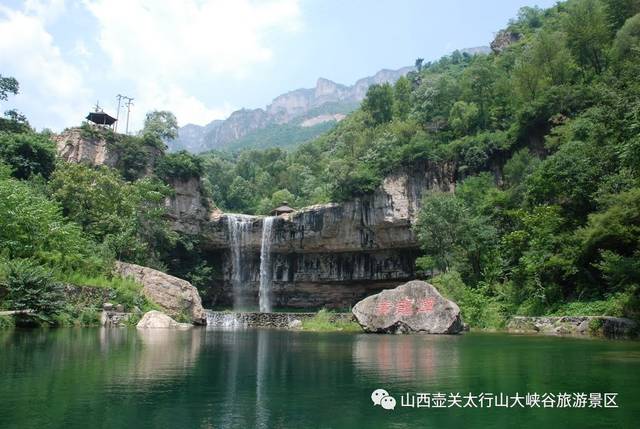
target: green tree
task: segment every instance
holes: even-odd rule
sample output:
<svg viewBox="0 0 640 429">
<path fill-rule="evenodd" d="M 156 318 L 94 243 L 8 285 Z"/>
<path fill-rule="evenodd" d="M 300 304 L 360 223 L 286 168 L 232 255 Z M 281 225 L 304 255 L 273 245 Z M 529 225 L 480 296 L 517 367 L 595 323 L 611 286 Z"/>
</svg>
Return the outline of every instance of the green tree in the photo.
<svg viewBox="0 0 640 429">
<path fill-rule="evenodd" d="M 606 53 L 607 45 L 611 37 L 611 32 L 608 25 L 606 12 L 601 0 L 578 0 L 567 3 L 567 12 L 564 17 L 563 24 L 567 38 L 568 46 L 581 64 L 591 69 L 597 74 L 601 73 L 606 65 Z"/>
<path fill-rule="evenodd" d="M 150 266 L 162 267 L 161 261 L 168 250 L 174 245 L 177 238 L 170 228 L 166 215 L 164 199 L 171 194 L 169 187 L 149 177 L 132 183 L 124 181 L 115 170 L 104 167 L 95 169 L 81 164 L 64 164 L 57 169 L 51 179 L 49 186 L 53 198 L 60 203 L 66 216 L 80 225 L 87 234 L 97 241 L 106 243 L 119 259 Z"/>
<path fill-rule="evenodd" d="M 88 275 L 102 270 L 107 253 L 84 234 L 79 226 L 64 218 L 59 204 L 48 199 L 33 188 L 30 183 L 11 179 L 0 180 L 0 253 L 9 259 L 28 258 L 61 271 L 84 270 Z"/>
<path fill-rule="evenodd" d="M 474 129 L 477 124 L 479 116 L 479 110 L 475 103 L 468 103 L 464 101 L 457 101 L 452 107 L 449 116 L 449 122 L 454 131 L 459 135 L 465 135 Z"/>
<path fill-rule="evenodd" d="M 393 114 L 393 106 L 394 96 L 392 87 L 387 83 L 379 85 L 375 84 L 369 87 L 365 98 L 362 103 L 362 108 L 369 116 L 372 125 L 378 125 L 391 121 Z"/>
<path fill-rule="evenodd" d="M 415 228 L 417 236 L 422 248 L 427 256 L 431 257 L 440 271 L 447 271 L 452 267 L 461 248 L 466 243 L 469 232 L 469 224 L 470 214 L 463 201 L 448 193 L 432 193 L 424 197 Z"/>
<path fill-rule="evenodd" d="M 44 178 L 48 178 L 54 169 L 56 152 L 54 143 L 47 137 L 39 134 L 29 133 L 0 133 L 0 160 L 12 168 L 14 177 L 21 179 L 27 179 L 34 175 L 41 174 Z"/>
<path fill-rule="evenodd" d="M 160 158 L 155 169 L 156 174 L 165 181 L 169 181 L 173 179 L 188 180 L 195 177 L 200 177 L 203 173 L 203 164 L 202 159 L 186 151 L 183 150 L 178 152 L 168 154 Z"/>
<path fill-rule="evenodd" d="M 5 77 L 0 74 L 0 101 L 8 100 L 8 94 L 12 94 L 17 95 L 19 91 L 19 83 L 15 78 L 11 77 Z"/>
<path fill-rule="evenodd" d="M 153 111 L 147 113 L 142 131 L 142 134 L 149 134 L 163 139 L 170 140 L 177 138 L 178 134 L 178 125 L 177 120 L 174 114 L 168 111 Z"/>
<path fill-rule="evenodd" d="M 51 321 L 50 317 L 61 310 L 64 297 L 62 285 L 54 280 L 49 270 L 42 267 L 29 260 L 23 259 L 17 259 L 7 263 L 0 267 L 0 289 L 5 289 L 7 293 L 6 299 L 13 310 L 33 310 L 37 316 L 46 321 Z"/>
<path fill-rule="evenodd" d="M 402 75 L 396 82 L 394 86 L 394 115 L 402 120 L 406 119 L 411 109 L 411 84 L 408 78 Z"/>
</svg>

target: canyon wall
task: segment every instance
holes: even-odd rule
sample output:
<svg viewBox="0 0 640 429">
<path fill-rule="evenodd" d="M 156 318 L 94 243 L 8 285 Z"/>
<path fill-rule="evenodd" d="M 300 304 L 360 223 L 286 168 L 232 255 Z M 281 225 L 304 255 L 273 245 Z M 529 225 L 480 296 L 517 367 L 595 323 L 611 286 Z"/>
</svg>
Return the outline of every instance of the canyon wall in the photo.
<svg viewBox="0 0 640 429">
<path fill-rule="evenodd" d="M 422 195 L 429 189 L 453 191 L 453 169 L 423 163 L 388 177 L 374 194 L 347 202 L 310 206 L 290 214 L 281 215 L 274 222 L 271 250 L 272 295 L 274 307 L 293 307 L 308 308 L 319 307 L 348 308 L 364 297 L 386 288 L 394 287 L 415 277 L 415 259 L 420 253 L 416 238 L 411 228 L 415 220 Z M 249 223 L 244 232 L 242 253 L 241 288 L 233 292 L 232 272 L 234 260 L 230 247 L 231 241 L 229 223 L 234 221 L 234 215 L 214 212 L 206 221 L 200 222 L 198 229 L 202 245 L 215 254 L 220 262 L 217 281 L 207 299 L 213 306 L 229 306 L 232 302 L 232 292 L 241 294 L 244 302 L 255 305 L 258 299 L 260 255 L 263 216 L 243 217 Z"/>
<path fill-rule="evenodd" d="M 311 206 L 279 217 L 274 221 L 271 247 L 271 292 L 274 307 L 316 308 L 321 307 L 348 308 L 364 297 L 386 288 L 395 287 L 415 277 L 415 260 L 420 253 L 418 244 L 412 230 L 423 194 L 430 189 L 452 192 L 454 185 L 454 166 L 421 162 L 387 177 L 375 193 L 346 202 Z M 203 199 L 200 179 L 192 178 L 187 180 L 174 179 L 169 182 L 175 192 L 164 202 L 174 230 L 196 237 L 211 264 L 215 265 L 216 273 L 203 297 L 204 304 L 209 307 L 231 307 L 234 293 L 249 307 L 257 307 L 260 276 L 260 257 L 263 216 L 242 216 L 248 224 L 244 227 L 240 263 L 233 256 L 229 224 L 238 216 L 208 209 L 212 205 Z M 117 153 L 107 149 L 108 143 L 100 139 L 89 139 L 81 135 L 80 130 L 72 129 L 56 138 L 60 158 L 68 162 L 81 162 L 93 165 L 115 166 L 118 161 Z M 240 284 L 239 290 L 233 290 L 233 264 L 241 265 L 236 274 L 236 284 Z"/>
</svg>

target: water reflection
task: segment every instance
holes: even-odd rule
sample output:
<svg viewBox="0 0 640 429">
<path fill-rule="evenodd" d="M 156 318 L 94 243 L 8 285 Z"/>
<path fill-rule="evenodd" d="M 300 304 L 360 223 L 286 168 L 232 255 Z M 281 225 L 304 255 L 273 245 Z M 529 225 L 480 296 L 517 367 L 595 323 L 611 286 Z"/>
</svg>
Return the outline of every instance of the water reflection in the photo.
<svg viewBox="0 0 640 429">
<path fill-rule="evenodd" d="M 529 338 L 500 335 L 420 336 L 325 334 L 250 329 L 234 331 L 195 329 L 188 331 L 117 329 L 63 329 L 59 330 L 21 332 L 0 335 L 0 429 L 57 427 L 85 429 L 88 421 L 99 427 L 172 428 L 329 427 L 333 428 L 376 427 L 491 427 L 499 415 L 503 427 L 535 428 L 562 420 L 565 427 L 632 427 L 640 406 L 630 399 L 640 396 L 640 344 L 631 342 L 573 341 L 551 338 Z M 601 391 L 618 392 L 623 403 L 619 410 L 555 410 L 551 412 L 462 410 L 435 412 L 401 409 L 386 414 L 370 404 L 371 390 L 382 387 L 397 395 L 403 392 L 432 392 Z"/>
<path fill-rule="evenodd" d="M 368 372 L 381 374 L 387 379 L 391 378 L 409 380 L 416 380 L 420 378 L 431 378 L 441 375 L 443 371 L 459 366 L 458 347 L 454 346 L 460 337 L 444 336 L 368 335 L 359 335 L 355 341 L 353 356 L 354 361 L 358 368 Z"/>
</svg>

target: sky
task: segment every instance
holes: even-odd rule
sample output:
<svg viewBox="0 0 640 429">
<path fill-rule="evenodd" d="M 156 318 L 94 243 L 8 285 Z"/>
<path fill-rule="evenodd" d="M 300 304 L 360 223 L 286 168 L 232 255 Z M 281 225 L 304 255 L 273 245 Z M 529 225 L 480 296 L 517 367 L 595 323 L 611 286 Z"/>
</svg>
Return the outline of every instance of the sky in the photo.
<svg viewBox="0 0 640 429">
<path fill-rule="evenodd" d="M 48 128 L 54 131 L 78 125 L 97 102 L 107 112 L 116 117 L 117 93 L 135 98 L 131 107 L 130 130 L 135 131 L 142 126 L 146 112 L 153 110 L 171 110 L 181 126 L 190 123 L 204 125 L 215 119 L 223 119 L 236 109 L 263 107 L 278 95 L 299 88 L 313 88 L 319 76 L 349 85 L 384 68 L 394 69 L 413 64 L 417 57 L 433 60 L 460 48 L 488 45 L 498 30 L 504 27 L 522 6 L 552 7 L 554 0 L 177 0 L 0 0 L 0 76 L 14 76 L 20 83 L 20 93 L 0 103 L 0 110 L 19 109 L 36 129 Z"/>
</svg>

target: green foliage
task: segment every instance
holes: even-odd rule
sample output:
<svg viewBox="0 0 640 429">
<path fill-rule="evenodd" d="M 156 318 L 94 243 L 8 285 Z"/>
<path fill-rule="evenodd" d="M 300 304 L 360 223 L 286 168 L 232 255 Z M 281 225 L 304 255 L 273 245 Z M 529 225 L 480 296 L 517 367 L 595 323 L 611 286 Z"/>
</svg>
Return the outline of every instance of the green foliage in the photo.
<svg viewBox="0 0 640 429">
<path fill-rule="evenodd" d="M 130 310 L 137 306 L 143 311 L 147 311 L 157 309 L 156 305 L 146 299 L 142 293 L 142 285 L 130 279 L 111 275 L 98 275 L 90 276 L 80 272 L 73 272 L 60 277 L 60 281 L 78 286 L 107 289 L 111 292 L 110 298 L 113 302 L 124 305 L 126 309 Z M 78 312 L 84 308 L 82 307 L 75 311 Z M 96 303 L 100 305 L 103 303 Z"/>
<path fill-rule="evenodd" d="M 27 179 L 34 175 L 39 174 L 48 179 L 54 168 L 55 164 L 55 145 L 49 138 L 41 134 L 29 133 L 0 133 L 0 161 L 8 165 L 12 168 L 14 177 L 21 179 Z"/>
<path fill-rule="evenodd" d="M 506 319 L 506 311 L 503 305 L 499 301 L 492 297 L 488 296 L 484 290 L 471 288 L 465 285 L 459 273 L 454 271 L 436 276 L 432 281 L 440 293 L 444 296 L 457 303 L 460 308 L 463 321 L 471 327 L 496 329 L 504 327 Z"/>
<path fill-rule="evenodd" d="M 13 317 L 11 316 L 0 315 L 0 330 L 12 328 L 15 326 L 15 321 Z"/>
<path fill-rule="evenodd" d="M 168 154 L 163 157 L 159 160 L 155 170 L 156 174 L 164 180 L 169 181 L 173 179 L 188 180 L 195 177 L 200 177 L 203 173 L 203 169 L 202 160 L 198 157 L 186 151 L 179 151 L 179 152 Z"/>
<path fill-rule="evenodd" d="M 23 259 L 17 259 L 6 263 L 1 267 L 0 288 L 7 290 L 6 299 L 13 310 L 33 310 L 36 316 L 46 321 L 53 315 L 59 312 L 63 297 L 62 285 L 54 280 L 49 271 L 31 261 Z"/>
<path fill-rule="evenodd" d="M 20 258 L 32 258 L 42 264 L 64 271 L 81 269 L 90 272 L 95 272 L 103 269 L 107 256 L 103 248 L 85 236 L 78 225 L 68 221 L 63 217 L 60 205 L 41 194 L 28 183 L 10 179 L 0 180 L 0 254 L 9 259 Z"/>
<path fill-rule="evenodd" d="M 302 329 L 304 330 L 318 332 L 331 332 L 335 331 L 354 332 L 361 332 L 362 328 L 354 321 L 332 320 L 333 313 L 325 309 L 320 309 L 311 319 L 303 319 L 302 324 Z"/>
<path fill-rule="evenodd" d="M 174 114 L 168 111 L 156 111 L 147 112 L 145 119 L 143 128 L 141 132 L 144 135 L 150 135 L 158 138 L 171 140 L 176 138 L 178 134 L 178 125 L 177 120 Z"/>
<path fill-rule="evenodd" d="M 8 94 L 12 94 L 16 95 L 19 91 L 19 84 L 17 80 L 12 77 L 4 77 L 0 74 L 0 101 L 8 100 Z"/>
<path fill-rule="evenodd" d="M 164 198 L 170 194 L 170 189 L 165 185 L 151 178 L 140 179 L 132 183 L 124 181 L 116 171 L 105 167 L 93 168 L 80 164 L 61 164 L 52 176 L 49 186 L 52 198 L 60 203 L 65 216 L 77 223 L 93 239 L 104 244 L 112 250 L 117 258 L 144 265 L 162 268 L 161 258 L 175 243 L 176 237 L 165 216 Z"/>
<path fill-rule="evenodd" d="M 369 115 L 369 120 L 372 125 L 379 125 L 388 122 L 392 119 L 394 95 L 392 87 L 386 83 L 381 85 L 375 84 L 369 87 L 365 98 L 362 103 L 362 110 Z"/>
</svg>

